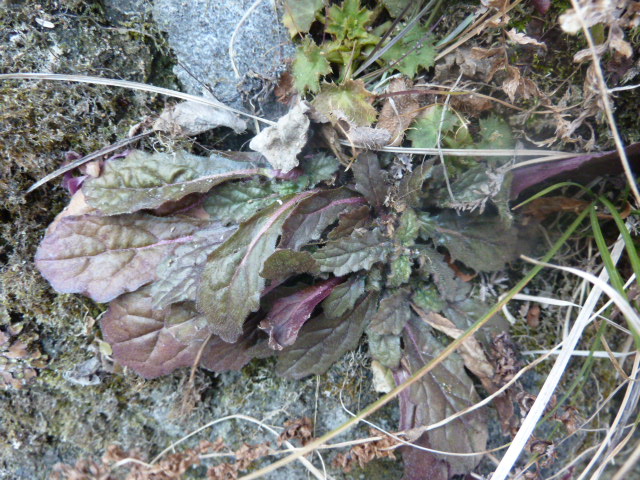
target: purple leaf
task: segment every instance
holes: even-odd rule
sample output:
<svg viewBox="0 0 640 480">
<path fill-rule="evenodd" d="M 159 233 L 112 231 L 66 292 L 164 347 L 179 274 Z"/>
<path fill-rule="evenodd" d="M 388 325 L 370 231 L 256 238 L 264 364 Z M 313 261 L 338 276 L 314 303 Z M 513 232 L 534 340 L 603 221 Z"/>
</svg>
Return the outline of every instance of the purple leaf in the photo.
<svg viewBox="0 0 640 480">
<path fill-rule="evenodd" d="M 617 151 L 608 151 L 599 153 L 580 155 L 575 157 L 543 163 L 535 164 L 512 170 L 513 176 L 510 199 L 515 199 L 527 188 L 552 180 L 556 182 L 567 180 L 585 183 L 600 175 L 613 174 L 619 174 L 623 172 L 622 166 Z M 625 148 L 628 159 L 632 167 L 637 171 L 640 167 L 640 141 Z"/>
<path fill-rule="evenodd" d="M 409 302 L 409 291 L 407 288 L 398 290 L 387 296 L 380 302 L 378 309 L 371 320 L 370 329 L 374 332 L 380 335 L 399 335 L 403 329 L 408 320 L 412 317 L 412 313 Z"/>
<path fill-rule="evenodd" d="M 343 278 L 335 277 L 304 289 L 292 295 L 278 299 L 274 304 L 265 320 L 259 326 L 269 334 L 269 346 L 275 350 L 281 350 L 285 347 L 293 344 L 297 338 L 299 330 L 309 318 L 315 307 L 331 293 L 336 286 L 342 282 Z"/>
<path fill-rule="evenodd" d="M 291 346 L 284 349 L 278 356 L 277 373 L 288 378 L 298 379 L 313 374 L 321 374 L 328 370 L 340 357 L 357 346 L 365 328 L 366 323 L 377 303 L 377 294 L 373 293 L 366 297 L 352 310 L 339 317 L 330 318 L 325 314 L 315 317 L 306 323 L 300 331 L 297 341 Z"/>
<path fill-rule="evenodd" d="M 543 15 L 547 13 L 551 5 L 551 0 L 532 0 L 532 2 L 537 12 Z"/>
<path fill-rule="evenodd" d="M 319 238 L 327 227 L 336 221 L 341 213 L 347 212 L 365 203 L 365 199 L 356 195 L 344 188 L 340 188 L 321 192 L 301 202 L 289 218 L 285 222 L 279 247 L 295 250 L 299 250 L 305 244 Z"/>
<path fill-rule="evenodd" d="M 156 269 L 159 263 L 179 246 L 192 241 L 196 232 L 207 226 L 207 222 L 186 217 L 177 218 L 171 217 L 159 218 L 144 214 L 105 217 L 90 215 L 63 217 L 54 230 L 49 232 L 42 241 L 36 253 L 35 262 L 38 269 L 57 291 L 64 293 L 83 293 L 98 302 L 106 302 L 126 292 L 131 292 L 156 279 Z"/>
<path fill-rule="evenodd" d="M 448 357 L 425 375 L 400 396 L 401 423 L 400 428 L 404 430 L 409 429 L 409 438 L 425 441 L 434 449 L 448 452 L 467 453 L 485 450 L 488 434 L 485 416 L 483 410 L 476 410 L 447 423 L 441 427 L 424 432 L 420 427 L 436 423 L 478 402 L 479 398 L 459 356 L 454 354 Z M 430 328 L 419 319 L 413 318 L 405 328 L 403 336 L 405 352 L 404 363 L 410 370 L 395 376 L 397 380 L 405 379 L 433 359 L 442 348 L 431 332 Z M 480 460 L 480 456 L 459 456 L 435 455 L 450 464 L 450 475 L 465 474 L 472 470 Z M 414 456 L 422 453 L 412 452 Z"/>
<path fill-rule="evenodd" d="M 210 334 L 205 317 L 196 311 L 193 304 L 189 302 L 175 304 L 162 310 L 152 309 L 152 298 L 148 287 L 136 292 L 124 295 L 113 301 L 101 321 L 101 326 L 104 338 L 112 347 L 114 358 L 123 365 L 131 368 L 145 378 L 153 378 L 170 373 L 177 368 L 192 366 L 204 341 L 208 341 L 201 358 L 201 366 L 219 372 L 227 370 L 237 370 L 252 359 L 247 353 L 248 348 L 253 345 L 252 335 L 248 333 L 236 344 L 229 344 Z"/>
<path fill-rule="evenodd" d="M 303 251 L 296 251 L 285 249 L 278 249 L 265 261 L 260 275 L 266 279 L 284 281 L 289 277 L 296 274 L 317 272 L 318 267 L 315 261 L 309 252 Z"/>
</svg>

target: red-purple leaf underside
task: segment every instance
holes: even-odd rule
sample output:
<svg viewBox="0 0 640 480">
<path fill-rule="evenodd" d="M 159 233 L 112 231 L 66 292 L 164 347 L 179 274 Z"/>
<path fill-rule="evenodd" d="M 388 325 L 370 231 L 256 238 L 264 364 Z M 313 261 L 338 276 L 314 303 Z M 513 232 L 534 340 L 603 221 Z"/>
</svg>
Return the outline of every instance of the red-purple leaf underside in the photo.
<svg viewBox="0 0 640 480">
<path fill-rule="evenodd" d="M 52 232 L 45 236 L 36 253 L 35 262 L 38 269 L 57 291 L 64 293 L 82 293 L 99 302 L 107 302 L 124 293 L 131 292 L 156 279 L 156 269 L 159 263 L 179 246 L 192 241 L 194 233 L 207 226 L 207 222 L 187 217 L 167 217 L 161 218 L 140 214 L 106 217 L 90 215 L 64 217 Z"/>
<path fill-rule="evenodd" d="M 294 343 L 297 338 L 299 330 L 309 318 L 317 305 L 329 295 L 336 286 L 342 282 L 342 278 L 334 277 L 286 297 L 278 299 L 274 304 L 266 319 L 259 326 L 269 334 L 269 346 L 275 350 L 279 350 Z"/>
</svg>

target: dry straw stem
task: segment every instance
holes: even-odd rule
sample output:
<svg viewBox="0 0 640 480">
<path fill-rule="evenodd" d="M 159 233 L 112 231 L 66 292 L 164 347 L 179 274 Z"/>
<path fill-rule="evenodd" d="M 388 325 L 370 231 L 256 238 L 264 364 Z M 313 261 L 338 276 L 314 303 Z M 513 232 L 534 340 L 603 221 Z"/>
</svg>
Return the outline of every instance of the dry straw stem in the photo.
<svg viewBox="0 0 640 480">
<path fill-rule="evenodd" d="M 598 278 L 590 274 L 574 268 L 555 266 L 526 257 L 522 258 L 539 266 L 545 266 L 562 270 L 575 274 L 593 283 L 594 287 L 585 302 L 584 308 L 580 311 L 573 327 L 564 341 L 563 348 L 522 425 L 493 475 L 491 480 L 505 480 L 525 447 L 565 371 L 583 331 L 593 318 L 592 313 L 602 294 L 606 293 L 614 302 L 625 316 L 632 326 L 640 325 L 640 319 L 625 299 L 614 289 L 606 283 L 609 277 L 607 270 L 603 269 Z M 625 246 L 624 240 L 620 237 L 614 245 L 611 256 L 615 264 L 619 259 Z"/>
<path fill-rule="evenodd" d="M 414 384 L 439 364 L 489 321 L 497 313 L 538 274 L 543 266 L 537 265 L 521 280 L 481 318 L 472 325 L 463 334 L 453 341 L 428 363 L 416 372 L 409 379 L 386 394 L 360 412 L 354 417 L 335 429 L 313 441 L 294 453 L 266 467 L 240 478 L 239 480 L 250 480 L 258 478 L 287 464 L 319 448 L 333 438 L 347 430 L 378 410 L 391 401 L 402 391 Z M 546 262 L 555 255 L 585 218 L 588 213 L 586 209 L 572 223 L 543 258 Z"/>
<path fill-rule="evenodd" d="M 269 125 L 275 125 L 275 122 L 232 108 L 216 100 L 184 93 L 169 89 L 141 83 L 122 80 L 80 75 L 53 74 L 45 73 L 18 73 L 16 74 L 0 74 L 0 80 L 43 80 L 66 81 L 91 84 L 112 86 L 156 93 L 172 97 L 194 102 L 229 111 L 238 115 L 244 116 Z"/>
<path fill-rule="evenodd" d="M 597 79 L 598 79 L 599 92 L 601 96 L 605 113 L 625 174 L 636 201 L 636 203 L 640 208 L 640 193 L 633 175 L 631 171 L 627 157 L 614 119 L 610 101 L 608 88 L 601 68 L 600 62 L 591 33 L 586 24 L 581 6 L 577 0 L 571 0 L 572 6 L 576 13 L 589 46 Z"/>
</svg>

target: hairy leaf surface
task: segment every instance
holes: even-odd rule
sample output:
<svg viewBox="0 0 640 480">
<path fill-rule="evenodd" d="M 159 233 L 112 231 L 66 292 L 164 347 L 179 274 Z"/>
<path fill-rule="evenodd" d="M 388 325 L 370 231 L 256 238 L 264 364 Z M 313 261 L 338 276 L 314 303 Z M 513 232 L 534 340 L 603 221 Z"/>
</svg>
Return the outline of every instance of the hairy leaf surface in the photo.
<svg viewBox="0 0 640 480">
<path fill-rule="evenodd" d="M 330 318 L 323 314 L 307 322 L 301 330 L 295 344 L 283 350 L 278 358 L 277 369 L 278 374 L 287 377 L 297 379 L 313 374 L 322 374 L 337 360 L 346 353 L 356 347 L 364 331 L 367 319 L 377 301 L 376 294 L 372 293 L 360 302 L 355 309 L 335 318 Z"/>
<path fill-rule="evenodd" d="M 344 280 L 338 277 L 334 277 L 304 289 L 286 297 L 276 300 L 265 320 L 260 323 L 260 328 L 266 331 L 269 335 L 269 346 L 275 350 L 280 350 L 294 343 L 300 329 L 309 318 L 317 305 L 328 296 L 337 285 Z"/>
<path fill-rule="evenodd" d="M 385 180 L 385 176 L 381 168 L 378 157 L 375 153 L 367 152 L 360 155 L 357 161 L 353 164 L 352 168 L 356 182 L 356 190 L 366 197 L 371 205 L 379 209 L 383 205 L 387 192 L 387 188 Z"/>
<path fill-rule="evenodd" d="M 401 406 L 401 411 L 404 415 L 401 428 L 417 428 L 414 434 L 417 438 L 420 434 L 419 427 L 436 423 L 478 402 L 479 398 L 470 379 L 465 372 L 462 360 L 456 355 L 451 355 L 411 387 L 408 398 L 403 399 L 410 404 Z M 437 450 L 460 453 L 483 451 L 486 447 L 488 434 L 485 416 L 482 411 L 477 410 L 452 421 L 439 428 L 426 432 L 430 446 Z M 413 374 L 432 359 L 443 348 L 433 336 L 427 326 L 418 319 L 411 319 L 405 330 L 403 336 L 406 360 Z M 438 456 L 450 464 L 452 474 L 466 474 L 476 466 L 481 457 Z"/>
<path fill-rule="evenodd" d="M 172 154 L 160 153 L 150 154 L 140 151 L 133 151 L 124 158 L 106 162 L 101 176 L 87 180 L 83 186 L 83 191 L 90 205 L 109 215 L 134 212 L 138 210 L 156 208 L 168 201 L 178 200 L 189 194 L 206 192 L 216 185 L 225 181 L 259 174 L 266 175 L 267 170 L 256 168 L 250 164 L 234 161 L 220 156 L 200 157 L 183 152 Z"/>
<path fill-rule="evenodd" d="M 330 318 L 336 318 L 340 317 L 352 309 L 365 292 L 365 281 L 363 276 L 353 276 L 343 283 L 334 288 L 331 293 L 322 304 L 324 315 Z"/>
<path fill-rule="evenodd" d="M 315 93 L 320 89 L 320 78 L 332 72 L 329 62 L 320 47 L 310 38 L 305 38 L 302 44 L 297 50 L 296 57 L 293 64 L 292 71 L 295 81 L 295 87 L 301 93 L 308 91 Z"/>
<path fill-rule="evenodd" d="M 260 304 L 260 295 L 265 285 L 265 279 L 259 275 L 265 261 L 275 250 L 277 239 L 281 233 L 282 225 L 298 203 L 315 192 L 307 192 L 288 199 L 283 205 L 275 204 L 260 212 L 239 227 L 238 231 L 209 256 L 203 271 L 197 297 L 198 309 L 208 317 L 213 332 L 226 341 L 233 342 L 241 335 L 244 321 L 248 314 L 257 310 Z"/>
<path fill-rule="evenodd" d="M 389 241 L 379 229 L 362 231 L 355 231 L 348 237 L 342 237 L 336 240 L 330 241 L 312 255 L 319 265 L 321 271 L 331 272 L 338 276 L 364 269 L 369 269 L 374 263 L 386 260 L 393 247 Z"/>
<path fill-rule="evenodd" d="M 507 228 L 500 217 L 486 214 L 482 215 L 469 214 L 462 217 L 449 209 L 426 221 L 432 233 L 434 241 L 448 249 L 453 259 L 462 261 L 466 265 L 474 270 L 484 272 L 498 270 L 504 267 L 506 263 L 516 259 L 523 248 L 518 237 L 518 232 L 516 228 Z"/>
<path fill-rule="evenodd" d="M 338 215 L 359 206 L 365 202 L 363 198 L 344 188 L 322 191 L 301 202 L 284 224 L 279 247 L 297 250 L 310 241 L 318 239 L 326 228 L 338 219 Z"/>
<path fill-rule="evenodd" d="M 35 262 L 38 269 L 57 291 L 65 293 L 82 293 L 99 302 L 107 302 L 121 294 L 133 291 L 157 278 L 156 267 L 180 245 L 192 242 L 197 231 L 207 226 L 208 222 L 186 217 L 159 217 L 138 213 L 139 214 L 108 217 L 89 215 L 64 217 L 52 232 L 45 236 L 36 253 Z"/>
<path fill-rule="evenodd" d="M 315 18 L 316 13 L 323 7 L 323 0 L 285 0 L 283 6 L 284 12 L 282 22 L 288 29 L 292 38 L 300 33 L 307 33 Z"/>
<path fill-rule="evenodd" d="M 101 326 L 104 338 L 112 346 L 114 358 L 121 364 L 131 368 L 146 378 L 153 378 L 170 373 L 177 368 L 192 366 L 204 341 L 209 341 L 204 348 L 200 363 L 204 367 L 215 371 L 238 370 L 252 359 L 246 352 L 253 343 L 252 335 L 247 332 L 237 344 L 229 344 L 210 334 L 205 317 L 197 312 L 193 303 L 187 302 L 172 305 L 163 309 L 155 309 L 151 306 L 153 302 L 150 289 L 146 287 L 138 291 L 124 295 L 113 301 L 101 321 Z"/>
<path fill-rule="evenodd" d="M 204 201 L 204 208 L 214 221 L 220 221 L 228 224 L 233 223 L 239 224 L 247 220 L 260 210 L 274 203 L 281 195 L 274 189 L 271 182 L 265 183 L 255 180 L 250 180 L 245 182 L 228 182 L 214 188 Z"/>
<path fill-rule="evenodd" d="M 362 81 L 349 80 L 339 85 L 326 83 L 322 85 L 320 91 L 313 102 L 313 106 L 321 113 L 328 117 L 333 123 L 345 119 L 357 126 L 369 126 L 376 120 L 377 114 L 369 100 L 374 96 L 366 90 Z"/>
<path fill-rule="evenodd" d="M 399 335 L 402 331 L 408 320 L 413 316 L 409 302 L 409 291 L 406 287 L 393 293 L 382 300 L 381 301 L 377 311 L 371 320 L 371 324 L 369 328 L 374 332 L 381 335 L 389 334 L 394 335 Z"/>
<path fill-rule="evenodd" d="M 173 303 L 190 300 L 195 301 L 199 278 L 208 255 L 233 234 L 237 230 L 237 226 L 226 227 L 221 224 L 215 224 L 194 234 L 193 242 L 182 245 L 175 249 L 174 254 L 166 258 L 158 267 L 157 271 L 158 281 L 154 282 L 151 287 L 154 308 L 163 308 Z"/>
<path fill-rule="evenodd" d="M 310 273 L 318 271 L 318 265 L 310 253 L 305 251 L 296 251 L 285 249 L 279 249 L 267 258 L 260 273 L 263 278 L 272 280 L 285 279 L 292 275 L 309 272 Z"/>
</svg>

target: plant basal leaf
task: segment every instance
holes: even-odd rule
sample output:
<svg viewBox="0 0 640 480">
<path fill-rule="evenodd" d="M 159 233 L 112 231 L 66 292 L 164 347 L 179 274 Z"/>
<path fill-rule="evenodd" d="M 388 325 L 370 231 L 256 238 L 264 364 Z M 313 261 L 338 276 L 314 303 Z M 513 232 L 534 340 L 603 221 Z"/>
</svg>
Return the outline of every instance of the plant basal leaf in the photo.
<svg viewBox="0 0 640 480">
<path fill-rule="evenodd" d="M 206 315 L 209 320 L 212 331 L 226 341 L 233 342 L 242 334 L 242 326 L 249 313 L 258 310 L 260 303 L 260 295 L 265 285 L 265 279 L 259 275 L 265 261 L 274 251 L 284 222 L 298 203 L 316 192 L 305 192 L 288 199 L 283 205 L 275 204 L 260 212 L 239 227 L 238 231 L 209 256 L 203 271 L 197 297 L 198 309 Z"/>
<path fill-rule="evenodd" d="M 266 175 L 268 170 L 255 168 L 250 164 L 234 161 L 220 156 L 200 157 L 183 152 L 172 154 L 159 153 L 151 154 L 140 151 L 133 151 L 127 157 L 106 162 L 101 176 L 86 180 L 82 189 L 90 205 L 109 215 L 134 212 L 143 209 L 153 209 L 166 202 L 178 200 L 190 194 L 206 192 L 216 185 L 229 180 L 257 175 Z"/>
<path fill-rule="evenodd" d="M 387 194 L 387 187 L 384 173 L 380 167 L 378 156 L 372 152 L 362 153 L 352 167 L 353 172 L 356 182 L 356 190 L 366 197 L 371 205 L 377 209 L 382 206 Z"/>
<path fill-rule="evenodd" d="M 275 191 L 271 182 L 261 182 L 257 180 L 249 180 L 244 182 L 228 182 L 214 188 L 206 198 L 203 205 L 206 212 L 210 215 L 212 220 L 222 222 L 226 224 L 238 224 L 244 222 L 260 210 L 272 204 L 281 196 Z"/>
<path fill-rule="evenodd" d="M 157 278 L 156 267 L 179 246 L 193 241 L 196 232 L 207 226 L 208 222 L 186 217 L 157 217 L 139 213 L 130 215 L 107 217 L 89 215 L 64 217 L 58 224 L 56 228 L 43 239 L 34 258 L 38 269 L 57 291 L 65 293 L 83 293 L 98 302 L 107 302 L 124 293 L 133 291 Z"/>
<path fill-rule="evenodd" d="M 278 374 L 289 378 L 298 379 L 313 374 L 322 374 L 337 360 L 346 353 L 356 347 L 364 331 L 368 317 L 377 302 L 377 294 L 371 293 L 352 310 L 339 317 L 330 318 L 323 314 L 308 321 L 301 330 L 295 344 L 283 350 L 278 357 L 277 370 Z"/>
<path fill-rule="evenodd" d="M 237 230 L 237 226 L 225 227 L 221 224 L 214 224 L 208 228 L 195 233 L 193 241 L 180 246 L 158 266 L 157 271 L 158 280 L 151 285 L 151 293 L 154 308 L 163 308 L 173 303 L 190 300 L 195 302 L 197 287 L 201 271 L 209 254 L 233 234 Z"/>
<path fill-rule="evenodd" d="M 303 273 L 312 273 L 318 271 L 318 265 L 310 253 L 305 251 L 296 251 L 285 249 L 278 249 L 271 255 L 265 261 L 260 275 L 266 279 L 276 280 L 285 279 L 292 275 Z"/>
<path fill-rule="evenodd" d="M 319 79 L 323 76 L 331 73 L 331 67 L 322 49 L 308 36 L 297 50 L 295 61 L 293 62 L 292 71 L 295 81 L 295 87 L 302 95 L 307 91 L 314 93 L 320 89 Z"/>
<path fill-rule="evenodd" d="M 283 6 L 284 14 L 282 18 L 282 22 L 288 29 L 292 38 L 300 33 L 307 33 L 315 18 L 316 13 L 323 7 L 323 0 L 285 0 Z"/>
<path fill-rule="evenodd" d="M 412 317 L 412 313 L 409 302 L 409 291 L 406 287 L 396 291 L 380 301 L 378 308 L 371 321 L 369 329 L 374 332 L 381 335 L 391 334 L 392 335 L 399 335 L 408 321 Z"/>
<path fill-rule="evenodd" d="M 384 261 L 392 250 L 392 245 L 379 229 L 362 231 L 355 231 L 348 237 L 342 237 L 336 240 L 330 241 L 312 255 L 319 265 L 321 271 L 330 272 L 339 277 L 348 273 L 370 268 L 376 262 Z"/>
<path fill-rule="evenodd" d="M 365 89 L 364 83 L 360 80 L 348 80 L 339 85 L 326 83 L 322 84 L 320 91 L 314 100 L 313 105 L 318 111 L 330 119 L 334 123 L 341 119 L 345 118 L 350 122 L 357 126 L 370 126 L 375 120 L 377 116 L 377 112 L 369 102 L 373 95 Z"/>
<path fill-rule="evenodd" d="M 360 276 L 352 276 L 345 282 L 334 288 L 330 295 L 326 298 L 322 304 L 324 315 L 329 318 L 337 318 L 342 316 L 348 311 L 352 310 L 357 301 L 360 299 L 365 292 L 365 284 L 364 277 Z"/>
<path fill-rule="evenodd" d="M 260 328 L 266 331 L 269 335 L 269 346 L 275 350 L 281 350 L 285 347 L 292 345 L 296 340 L 299 330 L 309 318 L 317 305 L 328 296 L 337 285 L 344 280 L 338 277 L 334 277 L 285 297 L 282 297 L 275 301 L 267 317 L 260 324 Z"/>
</svg>

